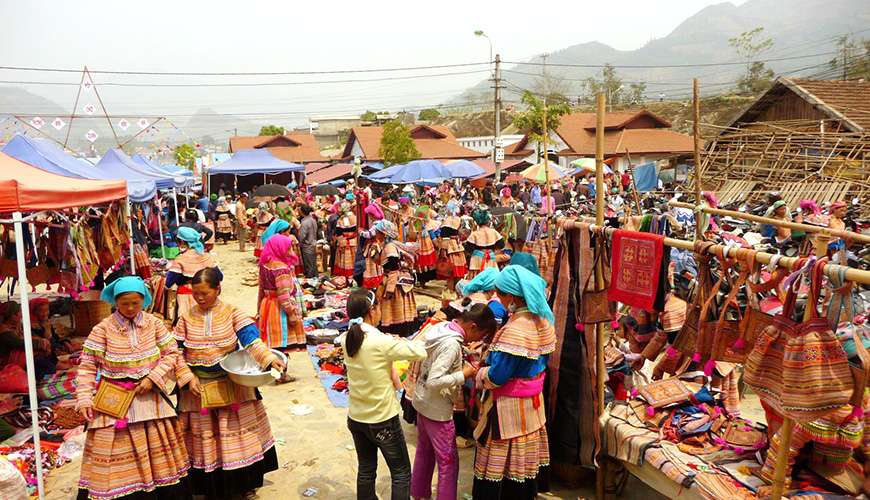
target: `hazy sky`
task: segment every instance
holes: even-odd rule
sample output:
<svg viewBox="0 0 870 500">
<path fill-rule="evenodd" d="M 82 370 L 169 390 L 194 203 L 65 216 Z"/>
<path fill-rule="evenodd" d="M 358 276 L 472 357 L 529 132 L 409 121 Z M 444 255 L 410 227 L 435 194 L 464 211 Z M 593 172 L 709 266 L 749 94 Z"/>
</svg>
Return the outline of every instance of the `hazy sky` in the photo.
<svg viewBox="0 0 870 500">
<path fill-rule="evenodd" d="M 654 38 L 665 36 L 683 20 L 719 0 L 621 0 L 616 11 L 614 2 L 568 1 L 543 2 L 448 0 L 434 2 L 382 1 L 224 1 L 147 0 L 143 1 L 44 1 L 0 0 L 3 28 L 0 32 L 0 65 L 73 68 L 143 71 L 314 71 L 419 66 L 484 62 L 490 57 L 487 41 L 472 34 L 477 28 L 485 31 L 504 60 L 519 60 L 579 43 L 596 40 L 624 50 L 635 49 Z M 293 82 L 375 78 L 452 72 L 475 73 L 393 81 L 263 87 L 99 87 L 110 113 L 170 114 L 183 123 L 186 115 L 205 107 L 229 114 L 275 113 L 270 121 L 292 124 L 302 122 L 307 115 L 353 113 L 360 110 L 437 104 L 487 76 L 486 65 L 417 72 L 302 76 L 296 75 L 258 77 L 95 75 L 96 82 L 159 83 Z M 79 75 L 0 70 L 0 80 L 78 82 Z M 19 85 L 71 108 L 77 86 Z"/>
</svg>

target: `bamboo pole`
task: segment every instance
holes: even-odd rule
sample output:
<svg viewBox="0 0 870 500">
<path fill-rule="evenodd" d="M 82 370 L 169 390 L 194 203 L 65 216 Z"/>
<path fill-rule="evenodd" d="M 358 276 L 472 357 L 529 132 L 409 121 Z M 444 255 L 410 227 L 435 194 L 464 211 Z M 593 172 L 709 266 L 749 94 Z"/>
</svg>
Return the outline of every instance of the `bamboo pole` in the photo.
<svg viewBox="0 0 870 500">
<path fill-rule="evenodd" d="M 547 119 L 548 109 L 546 99 L 544 96 L 543 119 L 543 148 L 544 156 L 545 178 L 545 194 L 547 206 L 547 212 L 548 216 L 551 216 L 553 211 L 550 201 L 551 192 L 550 187 L 549 167 L 548 148 L 548 128 Z"/>
<path fill-rule="evenodd" d="M 695 181 L 694 185 L 695 193 L 695 203 L 701 205 L 701 188 L 702 166 L 700 156 L 700 113 L 699 90 L 699 82 L 696 77 L 693 81 L 693 152 L 695 167 Z M 695 240 L 701 240 L 703 236 L 703 230 L 701 226 L 701 218 L 696 215 L 695 220 Z"/>
<path fill-rule="evenodd" d="M 606 105 L 606 98 L 604 93 L 598 93 L 597 98 L 596 125 L 596 222 L 600 227 L 604 222 L 604 202 L 606 195 L 604 184 L 604 121 Z M 599 322 L 595 327 L 596 339 L 595 346 L 597 399 L 596 403 L 599 417 L 604 414 L 604 405 L 606 368 L 604 359 L 605 325 Z M 606 465 L 604 459 L 604 453 L 600 450 L 598 458 L 598 467 L 596 471 L 596 497 L 600 500 L 605 500 Z M 603 261 L 598 258 L 598 264 L 595 269 L 596 291 L 604 288 Z M 596 430 L 600 424 L 600 417 L 596 422 Z"/>
<path fill-rule="evenodd" d="M 703 207 L 701 210 L 705 213 L 716 215 L 727 216 L 764 224 L 804 231 L 808 233 L 820 233 L 862 243 L 870 243 L 870 236 L 849 231 L 838 230 L 829 228 L 781 220 L 740 212 L 708 207 Z M 694 205 L 682 202 L 670 201 L 669 205 L 675 207 L 690 209 L 696 209 Z"/>
</svg>

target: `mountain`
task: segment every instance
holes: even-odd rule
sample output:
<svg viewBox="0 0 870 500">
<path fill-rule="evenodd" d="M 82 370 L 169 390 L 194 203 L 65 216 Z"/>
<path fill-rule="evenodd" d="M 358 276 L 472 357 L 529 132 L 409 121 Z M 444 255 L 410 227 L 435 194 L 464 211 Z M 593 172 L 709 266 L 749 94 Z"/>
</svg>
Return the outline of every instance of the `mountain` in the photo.
<svg viewBox="0 0 870 500">
<path fill-rule="evenodd" d="M 561 67 L 560 64 L 574 65 L 657 66 L 696 64 L 715 64 L 739 62 L 740 58 L 728 43 L 728 39 L 758 27 L 764 27 L 764 36 L 774 39 L 773 47 L 758 57 L 763 60 L 793 58 L 788 60 L 772 61 L 767 65 L 778 74 L 807 76 L 827 70 L 827 63 L 834 55 L 836 37 L 853 32 L 856 38 L 870 38 L 870 0 L 749 0 L 740 6 L 724 3 L 708 6 L 684 21 L 665 37 L 651 41 L 639 49 L 622 52 L 597 41 L 575 45 L 524 61 L 535 65 L 503 64 L 503 72 L 506 88 L 503 98 L 506 102 L 518 101 L 521 89 L 538 89 L 546 63 L 547 80 L 569 96 L 584 96 L 582 81 L 586 78 L 600 74 L 600 68 Z M 731 87 L 746 68 L 742 63 L 728 66 L 636 68 L 617 68 L 617 75 L 626 82 L 646 82 L 648 98 L 676 99 L 691 95 L 691 79 L 698 77 L 704 94 L 718 93 Z M 454 98 L 450 102 L 472 102 L 481 96 L 491 94 L 490 81 L 483 81 Z M 794 57 L 822 53 L 816 57 Z"/>
<path fill-rule="evenodd" d="M 176 124 L 183 129 L 186 134 L 195 139 L 201 139 L 208 133 L 207 139 L 212 139 L 218 142 L 228 143 L 228 138 L 237 132 L 241 135 L 258 135 L 261 125 L 247 119 L 228 114 L 222 114 L 210 108 L 200 108 L 182 124 Z"/>
</svg>

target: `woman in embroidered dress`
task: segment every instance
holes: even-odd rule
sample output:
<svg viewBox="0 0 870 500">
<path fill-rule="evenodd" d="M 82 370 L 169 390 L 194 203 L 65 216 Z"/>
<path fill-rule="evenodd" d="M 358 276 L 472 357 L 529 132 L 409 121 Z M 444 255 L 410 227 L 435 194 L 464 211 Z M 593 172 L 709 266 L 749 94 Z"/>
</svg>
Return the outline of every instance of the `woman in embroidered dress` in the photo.
<svg viewBox="0 0 870 500">
<path fill-rule="evenodd" d="M 474 434 L 480 445 L 476 450 L 473 495 L 474 499 L 534 499 L 540 491 L 548 491 L 549 467 L 549 454 L 545 410 L 542 391 L 549 354 L 554 351 L 556 339 L 553 324 L 554 316 L 546 301 L 544 280 L 521 266 L 509 265 L 500 273 L 495 282 L 496 292 L 501 303 L 512 313 L 506 324 L 495 335 L 484 358 L 486 366 L 477 373 L 477 386 L 488 390 L 482 403 L 481 417 Z"/>
<path fill-rule="evenodd" d="M 219 197 L 217 203 L 215 210 L 215 215 L 216 219 L 215 226 L 215 236 L 216 240 L 221 240 L 225 245 L 232 237 L 234 232 L 233 225 L 233 216 L 229 210 L 229 206 L 224 197 Z"/>
<path fill-rule="evenodd" d="M 182 358 L 178 368 L 178 383 L 182 387 L 179 402 L 180 419 L 184 430 L 184 438 L 192 466 L 190 476 L 193 493 L 210 499 L 229 498 L 262 487 L 264 474 L 278 469 L 277 455 L 268 417 L 258 389 L 233 384 L 218 364 L 228 355 L 236 351 L 238 343 L 250 353 L 261 367 L 271 367 L 283 373 L 286 365 L 261 342 L 259 332 L 253 320 L 235 307 L 220 300 L 221 284 L 220 276 L 214 269 L 203 269 L 196 274 L 191 282 L 196 303 L 180 320 L 175 329 L 175 337 L 182 351 Z M 201 404 L 202 383 L 228 383 L 233 399 L 224 406 L 202 409 Z"/>
<path fill-rule="evenodd" d="M 333 276 L 340 276 L 353 277 L 354 259 L 358 242 L 357 239 L 357 219 L 350 204 L 343 203 L 335 226 L 334 243 L 336 250 L 333 271 Z"/>
<path fill-rule="evenodd" d="M 289 236 L 291 225 L 290 223 L 282 219 L 275 219 L 267 228 L 263 233 L 260 238 L 261 243 L 263 247 L 272 236 L 277 235 Z"/>
<path fill-rule="evenodd" d="M 418 280 L 424 285 L 428 281 L 435 279 L 435 273 L 436 253 L 434 243 L 439 225 L 435 217 L 437 214 L 427 205 L 422 205 L 417 208 L 416 215 L 415 226 L 419 247 L 417 251 L 416 266 Z"/>
<path fill-rule="evenodd" d="M 259 202 L 258 211 L 256 218 L 256 223 L 257 231 L 255 239 L 254 257 L 259 257 L 263 248 L 262 236 L 276 217 L 269 211 L 269 204 L 265 202 Z"/>
<path fill-rule="evenodd" d="M 375 222 L 371 230 L 367 231 L 365 235 L 366 241 L 366 247 L 364 251 L 365 265 L 363 276 L 363 286 L 368 289 L 373 290 L 377 290 L 383 282 L 384 276 L 384 271 L 382 265 L 382 252 L 385 246 L 387 236 L 394 238 L 397 233 L 395 225 L 385 219 L 381 218 Z"/>
<path fill-rule="evenodd" d="M 291 253 L 291 238 L 281 235 L 275 235 L 268 240 L 260 257 L 259 272 L 260 284 L 258 302 L 260 336 L 268 348 L 280 348 L 305 346 L 306 341 L 302 321 L 304 306 L 301 289 L 296 281 L 294 269 L 299 257 Z"/>
<path fill-rule="evenodd" d="M 179 254 L 170 264 L 166 274 L 165 286 L 169 288 L 176 284 L 177 290 L 175 323 L 193 304 L 193 300 L 189 283 L 195 273 L 204 268 L 219 268 L 211 254 L 205 252 L 200 233 L 190 227 L 179 227 L 177 235 Z"/>
<path fill-rule="evenodd" d="M 493 267 L 498 269 L 498 263 L 496 257 L 496 251 L 504 247 L 504 240 L 499 232 L 490 226 L 491 216 L 489 210 L 484 207 L 476 209 L 472 213 L 472 217 L 478 226 L 468 237 L 465 245 L 467 250 L 471 253 L 466 278 L 472 278 L 486 267 Z"/>
<path fill-rule="evenodd" d="M 405 336 L 409 335 L 416 330 L 415 323 L 417 316 L 416 301 L 413 289 L 414 285 L 414 279 L 406 268 L 407 264 L 404 259 L 402 251 L 396 242 L 392 241 L 396 236 L 395 225 L 384 220 L 376 224 L 379 239 L 383 244 L 383 249 L 380 255 L 380 265 L 384 273 L 384 278 L 378 290 L 378 295 L 380 303 L 381 327 L 383 331 L 396 335 Z"/>
<path fill-rule="evenodd" d="M 142 280 L 137 277 L 121 277 L 110 284 L 101 292 L 101 299 L 115 306 L 116 312 L 95 326 L 84 344 L 76 382 L 77 408 L 88 422 L 79 486 L 79 499 L 150 498 L 156 499 L 189 498 L 190 494 L 187 478 L 189 463 L 181 428 L 175 409 L 168 398 L 176 384 L 176 368 L 180 360 L 175 339 L 162 320 L 142 311 L 151 303 L 151 296 Z M 98 373 L 102 384 L 112 384 L 134 392 L 135 396 L 124 418 L 117 419 L 94 409 L 94 395 Z"/>
<path fill-rule="evenodd" d="M 437 242 L 438 252 L 436 268 L 448 269 L 448 272 L 436 272 L 436 277 L 447 281 L 445 289 L 451 293 L 455 288 L 457 281 L 464 278 L 467 272 L 467 267 L 465 251 L 459 237 L 459 230 L 462 220 L 457 216 L 458 208 L 452 200 L 447 207 L 449 214 L 441 224 Z"/>
</svg>

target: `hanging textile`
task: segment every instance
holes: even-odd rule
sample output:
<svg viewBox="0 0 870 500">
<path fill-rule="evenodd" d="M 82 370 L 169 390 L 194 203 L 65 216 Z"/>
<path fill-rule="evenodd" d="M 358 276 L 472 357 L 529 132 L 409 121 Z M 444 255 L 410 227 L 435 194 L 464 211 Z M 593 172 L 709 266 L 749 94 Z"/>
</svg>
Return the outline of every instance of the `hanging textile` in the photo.
<svg viewBox="0 0 870 500">
<path fill-rule="evenodd" d="M 663 254 L 663 236 L 653 234 L 632 232 L 618 229 L 613 235 L 612 242 L 612 275 L 610 287 L 608 291 L 608 299 L 650 311 L 654 310 L 655 303 L 659 286 L 659 279 Z"/>
</svg>

